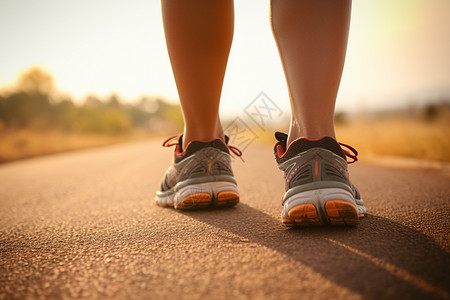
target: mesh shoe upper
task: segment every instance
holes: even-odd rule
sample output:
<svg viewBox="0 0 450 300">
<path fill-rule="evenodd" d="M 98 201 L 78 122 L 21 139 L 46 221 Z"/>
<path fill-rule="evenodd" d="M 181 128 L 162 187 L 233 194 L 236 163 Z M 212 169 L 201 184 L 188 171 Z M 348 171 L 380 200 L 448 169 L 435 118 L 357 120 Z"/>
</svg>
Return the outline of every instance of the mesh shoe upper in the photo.
<svg viewBox="0 0 450 300">
<path fill-rule="evenodd" d="M 359 193 L 350 181 L 347 169 L 346 153 L 336 141 L 330 137 L 326 137 L 316 140 L 312 140 L 301 138 L 291 143 L 286 150 L 287 135 L 278 131 L 275 135 L 278 141 L 275 146 L 274 151 L 276 161 L 279 169 L 284 171 L 285 191 L 302 186 L 307 186 L 311 189 L 329 187 L 336 187 L 336 182 L 339 185 L 345 184 L 355 197 L 356 199 L 360 198 Z M 355 155 L 351 155 L 355 160 L 357 152 Z"/>
<path fill-rule="evenodd" d="M 161 183 L 161 191 L 165 191 L 171 189 L 178 183 L 188 179 L 201 178 L 205 178 L 205 180 L 209 180 L 215 176 L 233 176 L 231 165 L 230 153 L 227 144 L 220 139 L 216 139 L 204 142 L 202 141 L 193 141 L 189 143 L 184 151 L 182 149 L 182 137 L 180 134 L 177 143 L 171 144 L 176 146 L 172 164 L 166 172 Z"/>
</svg>

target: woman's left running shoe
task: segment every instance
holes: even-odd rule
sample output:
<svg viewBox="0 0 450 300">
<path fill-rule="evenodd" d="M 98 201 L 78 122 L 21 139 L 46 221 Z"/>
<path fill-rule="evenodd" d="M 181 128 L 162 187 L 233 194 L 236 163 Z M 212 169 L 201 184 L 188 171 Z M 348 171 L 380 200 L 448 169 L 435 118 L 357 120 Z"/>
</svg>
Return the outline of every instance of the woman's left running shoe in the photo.
<svg viewBox="0 0 450 300">
<path fill-rule="evenodd" d="M 156 192 L 155 200 L 157 205 L 165 207 L 171 207 L 184 210 L 211 207 L 235 206 L 239 201 L 239 194 L 236 181 L 233 175 L 231 167 L 230 151 L 238 156 L 242 155 L 241 151 L 232 146 L 228 145 L 228 137 L 225 137 L 225 141 L 219 138 L 207 141 L 192 141 L 187 144 L 184 151 L 182 147 L 182 135 L 168 138 L 162 145 L 168 147 L 175 146 L 174 156 L 172 164 L 166 172 L 162 180 L 160 190 Z"/>
</svg>

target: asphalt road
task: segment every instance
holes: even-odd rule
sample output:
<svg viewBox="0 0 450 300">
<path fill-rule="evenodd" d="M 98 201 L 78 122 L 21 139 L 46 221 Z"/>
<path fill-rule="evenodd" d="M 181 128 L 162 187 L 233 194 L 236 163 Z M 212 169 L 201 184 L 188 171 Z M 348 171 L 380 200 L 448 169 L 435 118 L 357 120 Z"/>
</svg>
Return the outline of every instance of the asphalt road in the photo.
<svg viewBox="0 0 450 300">
<path fill-rule="evenodd" d="M 449 239 L 450 175 L 437 170 L 384 167 L 362 162 L 350 166 L 351 178 L 361 191 L 369 213 L 356 228 L 325 227 L 302 229 L 287 229 L 280 223 L 281 199 L 283 191 L 281 175 L 276 168 L 271 147 L 252 145 L 244 151 L 245 164 L 238 159 L 233 163 L 241 194 L 241 203 L 233 208 L 215 210 L 184 212 L 158 207 L 153 202 L 154 193 L 171 158 L 173 149 L 161 148 L 158 140 L 61 154 L 0 165 L 0 299 L 65 299 L 69 298 L 176 299 L 448 299 L 450 292 L 450 244 Z"/>
</svg>

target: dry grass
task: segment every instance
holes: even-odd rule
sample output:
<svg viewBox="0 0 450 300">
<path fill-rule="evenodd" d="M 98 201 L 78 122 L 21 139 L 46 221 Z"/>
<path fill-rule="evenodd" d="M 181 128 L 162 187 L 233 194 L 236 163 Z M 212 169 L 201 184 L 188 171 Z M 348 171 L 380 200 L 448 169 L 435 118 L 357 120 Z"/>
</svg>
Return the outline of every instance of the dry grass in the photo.
<svg viewBox="0 0 450 300">
<path fill-rule="evenodd" d="M 339 140 L 345 143 L 352 145 L 359 150 L 363 157 L 371 155 L 394 156 L 446 162 L 450 162 L 450 120 L 445 118 L 433 121 L 427 121 L 405 116 L 390 116 L 390 117 L 363 119 L 356 120 L 348 124 L 337 126 L 336 131 Z"/>
<path fill-rule="evenodd" d="M 137 133 L 119 136 L 115 136 L 88 134 L 68 134 L 57 130 L 41 132 L 27 129 L 19 130 L 6 130 L 0 131 L 0 163 L 26 158 L 74 150 L 101 146 L 141 139 L 147 136 L 142 133 Z"/>
<path fill-rule="evenodd" d="M 359 157 L 363 159 L 382 156 L 389 156 L 409 158 L 432 161 L 446 162 L 450 162 L 450 113 L 446 112 L 441 115 L 438 119 L 431 121 L 426 121 L 418 116 L 408 115 L 372 115 L 351 120 L 344 124 L 336 125 L 336 133 L 339 141 L 350 145 L 357 149 L 359 153 Z M 273 130 L 267 130 L 264 132 L 258 131 L 258 142 L 265 144 L 274 145 L 275 139 L 273 136 Z"/>
<path fill-rule="evenodd" d="M 450 162 L 450 115 L 446 114 L 433 121 L 426 121 L 416 117 L 403 115 L 395 116 L 370 116 L 349 121 L 348 123 L 335 126 L 339 141 L 349 144 L 356 148 L 363 159 L 372 156 L 394 156 L 433 161 Z M 54 131 L 40 132 L 25 129 L 21 130 L 0 130 L 0 163 L 37 156 L 67 151 L 101 146 L 150 138 L 149 134 L 141 132 L 120 136 L 97 135 L 91 134 L 67 134 L 60 131 Z M 272 130 L 267 130 L 258 133 L 258 142 L 273 145 L 275 141 Z"/>
</svg>

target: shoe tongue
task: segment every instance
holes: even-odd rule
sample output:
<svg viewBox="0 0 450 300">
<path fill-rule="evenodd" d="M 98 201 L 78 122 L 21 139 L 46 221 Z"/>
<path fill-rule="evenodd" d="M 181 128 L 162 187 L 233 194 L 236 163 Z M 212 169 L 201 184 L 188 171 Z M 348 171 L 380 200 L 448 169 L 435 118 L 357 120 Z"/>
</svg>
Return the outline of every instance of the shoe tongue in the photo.
<svg viewBox="0 0 450 300">
<path fill-rule="evenodd" d="M 280 132 L 275 132 L 275 138 L 280 142 L 286 146 L 287 141 L 288 137 L 288 135 L 284 133 Z"/>
</svg>

